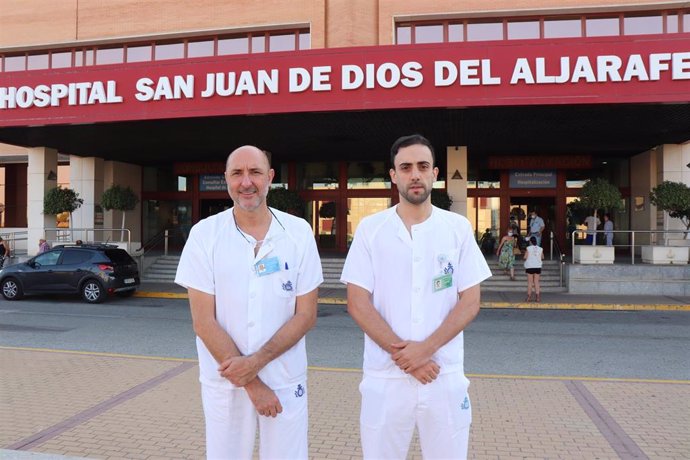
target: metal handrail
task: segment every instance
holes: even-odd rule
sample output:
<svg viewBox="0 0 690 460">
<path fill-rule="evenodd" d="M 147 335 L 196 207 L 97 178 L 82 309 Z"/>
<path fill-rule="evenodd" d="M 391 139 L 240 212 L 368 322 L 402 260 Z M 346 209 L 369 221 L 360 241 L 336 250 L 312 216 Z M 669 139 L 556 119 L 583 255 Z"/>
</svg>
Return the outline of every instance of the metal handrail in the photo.
<svg viewBox="0 0 690 460">
<path fill-rule="evenodd" d="M 564 275 L 565 255 L 560 246 L 556 238 L 553 231 L 550 231 L 550 260 L 553 260 L 554 250 L 554 246 L 557 252 L 559 261 L 559 286 L 564 287 Z"/>
<path fill-rule="evenodd" d="M 2 236 L 4 241 L 7 241 L 10 248 L 10 255 L 13 256 L 16 254 L 16 241 L 24 241 L 28 240 L 28 231 L 18 231 L 16 232 L 3 233 Z"/>
<path fill-rule="evenodd" d="M 602 246 L 600 245 L 596 245 L 596 235 L 599 234 L 611 233 L 630 234 L 630 244 L 613 244 L 612 247 L 626 247 L 630 248 L 631 256 L 631 264 L 635 265 L 635 249 L 637 246 L 635 242 L 635 234 L 648 234 L 652 235 L 649 244 L 653 246 L 658 245 L 656 235 L 659 234 L 663 234 L 663 238 L 660 239 L 665 243 L 659 246 L 665 246 L 669 239 L 667 235 L 670 234 L 682 234 L 686 237 L 678 240 L 682 241 L 687 239 L 688 231 L 684 230 L 611 230 L 607 231 L 601 230 L 596 230 L 594 233 L 594 238 L 592 246 Z M 571 251 L 572 263 L 575 263 L 575 235 L 584 231 L 580 230 L 576 230 L 571 233 Z"/>
<path fill-rule="evenodd" d="M 75 241 L 74 237 L 74 233 L 82 233 L 87 236 L 78 239 L 86 240 L 83 242 L 96 242 L 96 236 L 97 232 L 126 232 L 126 240 L 128 250 L 131 250 L 131 231 L 126 228 L 70 228 L 72 227 L 62 228 L 57 227 L 53 228 L 47 228 L 43 229 L 44 233 L 43 235 L 46 240 L 58 243 L 70 241 Z M 110 237 L 106 238 L 102 238 L 97 242 L 104 242 L 108 243 L 115 240 Z M 55 238 L 49 238 L 49 232 L 55 232 Z M 92 238 L 88 237 L 92 234 Z"/>
</svg>

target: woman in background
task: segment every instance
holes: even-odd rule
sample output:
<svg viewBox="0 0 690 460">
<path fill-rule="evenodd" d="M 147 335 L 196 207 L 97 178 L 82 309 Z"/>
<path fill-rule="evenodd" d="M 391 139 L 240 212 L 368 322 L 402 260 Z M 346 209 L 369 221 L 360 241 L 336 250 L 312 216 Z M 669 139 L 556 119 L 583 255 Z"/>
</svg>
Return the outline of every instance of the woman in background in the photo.
<svg viewBox="0 0 690 460">
<path fill-rule="evenodd" d="M 543 248 L 537 245 L 537 241 L 536 237 L 529 238 L 530 244 L 526 249 L 524 255 L 524 264 L 527 275 L 527 295 L 526 302 L 532 301 L 532 292 L 534 289 L 535 297 L 533 301 L 540 302 L 540 276 L 543 262 Z"/>
<path fill-rule="evenodd" d="M 508 226 L 506 235 L 503 236 L 495 253 L 499 256 L 498 264 L 500 268 L 502 268 L 505 274 L 510 273 L 510 279 L 515 281 L 514 270 L 515 257 L 514 248 L 517 247 L 517 243 L 512 227 Z"/>
</svg>

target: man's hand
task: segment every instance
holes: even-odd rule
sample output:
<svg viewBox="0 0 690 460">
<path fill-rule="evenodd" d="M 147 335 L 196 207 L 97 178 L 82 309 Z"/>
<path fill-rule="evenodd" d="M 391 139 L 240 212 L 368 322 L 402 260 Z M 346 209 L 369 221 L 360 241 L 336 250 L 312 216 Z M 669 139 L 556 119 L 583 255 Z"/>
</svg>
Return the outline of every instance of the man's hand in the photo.
<svg viewBox="0 0 690 460">
<path fill-rule="evenodd" d="M 243 388 L 247 391 L 247 393 L 259 415 L 270 417 L 275 417 L 282 412 L 282 406 L 274 391 L 272 390 L 259 379 L 258 378 L 253 380 Z"/>
<path fill-rule="evenodd" d="M 410 373 L 413 377 L 417 379 L 420 383 L 425 384 L 431 383 L 436 379 L 440 372 L 440 368 L 433 360 L 429 360 L 426 364 L 411 372 Z"/>
<path fill-rule="evenodd" d="M 254 379 L 260 370 L 260 367 L 255 359 L 250 356 L 236 356 L 223 361 L 218 368 L 220 375 L 227 379 L 235 385 L 240 387 L 244 386 Z"/>
<path fill-rule="evenodd" d="M 431 359 L 433 352 L 427 345 L 422 342 L 408 341 L 402 341 L 397 343 L 391 344 L 392 348 L 399 350 L 392 353 L 392 358 L 398 367 L 406 373 L 411 373 L 426 364 Z"/>
</svg>

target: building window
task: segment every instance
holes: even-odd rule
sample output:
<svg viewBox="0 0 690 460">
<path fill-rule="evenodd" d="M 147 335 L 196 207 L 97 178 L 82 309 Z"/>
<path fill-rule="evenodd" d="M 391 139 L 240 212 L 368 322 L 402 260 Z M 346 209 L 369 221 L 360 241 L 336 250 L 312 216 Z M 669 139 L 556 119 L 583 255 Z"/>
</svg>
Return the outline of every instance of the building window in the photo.
<svg viewBox="0 0 690 460">
<path fill-rule="evenodd" d="M 261 35 L 262 36 L 251 36 L 251 48 L 250 53 L 262 53 L 266 51 L 266 40 L 265 36 Z"/>
<path fill-rule="evenodd" d="M 421 44 L 422 43 L 438 43 L 444 41 L 443 30 L 443 25 L 437 24 L 439 25 L 423 25 L 414 27 L 415 39 L 415 43 Z"/>
<path fill-rule="evenodd" d="M 557 38 L 578 37 L 582 36 L 582 21 L 579 19 L 560 19 L 556 20 L 544 20 L 544 38 Z"/>
<path fill-rule="evenodd" d="M 299 35 L 299 48 L 300 50 L 309 49 L 311 48 L 310 37 L 310 33 L 308 32 L 301 32 Z"/>
<path fill-rule="evenodd" d="M 25 54 L 20 56 L 13 56 L 5 57 L 4 62 L 4 69 L 6 72 L 13 71 L 21 71 L 26 70 L 26 58 Z"/>
<path fill-rule="evenodd" d="M 127 62 L 144 62 L 152 60 L 152 46 L 148 45 L 144 46 L 127 46 Z"/>
<path fill-rule="evenodd" d="M 586 36 L 592 37 L 607 36 L 613 36 L 620 35 L 620 20 L 617 18 L 592 18 L 586 20 Z"/>
<path fill-rule="evenodd" d="M 508 22 L 508 26 L 507 30 L 508 34 L 508 39 L 536 39 L 540 38 L 540 26 L 539 21 L 517 21 L 513 22 Z"/>
<path fill-rule="evenodd" d="M 161 60 L 180 59 L 184 58 L 184 43 L 171 43 L 169 44 L 156 44 L 155 49 L 155 60 L 159 61 Z"/>
<path fill-rule="evenodd" d="M 492 23 L 471 23 L 467 25 L 467 41 L 478 41 L 503 40 L 503 22 L 494 22 Z"/>
<path fill-rule="evenodd" d="M 448 29 L 448 42 L 459 42 L 464 41 L 464 28 L 463 24 L 449 24 Z"/>
<path fill-rule="evenodd" d="M 678 30 L 679 20 L 679 16 L 676 14 L 669 14 L 665 17 L 666 25 L 666 33 L 676 33 L 680 30 Z"/>
<path fill-rule="evenodd" d="M 411 26 L 401 26 L 396 29 L 396 44 L 411 44 Z"/>
<path fill-rule="evenodd" d="M 623 30 L 625 35 L 659 34 L 663 33 L 663 19 L 661 15 L 656 16 L 625 17 L 624 20 Z"/>
<path fill-rule="evenodd" d="M 238 38 L 233 38 L 218 40 L 218 55 L 245 54 L 249 52 L 249 39 L 246 37 L 236 37 Z"/>
<path fill-rule="evenodd" d="M 72 52 L 60 52 L 56 53 L 51 53 L 51 68 L 66 68 L 72 66 Z"/>
<path fill-rule="evenodd" d="M 683 13 L 683 32 L 690 32 L 690 11 L 688 11 Z"/>
<path fill-rule="evenodd" d="M 27 59 L 27 70 L 49 69 L 49 54 L 38 54 L 36 55 L 29 55 Z"/>
<path fill-rule="evenodd" d="M 214 53 L 214 41 L 210 40 L 190 42 L 187 45 L 187 57 L 203 57 L 212 56 Z"/>
<path fill-rule="evenodd" d="M 96 62 L 98 65 L 107 64 L 116 64 L 124 62 L 124 48 L 111 48 L 109 49 L 98 49 L 96 52 Z"/>
<path fill-rule="evenodd" d="M 284 34 L 280 35 L 269 35 L 269 51 L 273 52 L 288 51 L 292 51 L 296 49 L 296 38 L 295 34 Z"/>
</svg>

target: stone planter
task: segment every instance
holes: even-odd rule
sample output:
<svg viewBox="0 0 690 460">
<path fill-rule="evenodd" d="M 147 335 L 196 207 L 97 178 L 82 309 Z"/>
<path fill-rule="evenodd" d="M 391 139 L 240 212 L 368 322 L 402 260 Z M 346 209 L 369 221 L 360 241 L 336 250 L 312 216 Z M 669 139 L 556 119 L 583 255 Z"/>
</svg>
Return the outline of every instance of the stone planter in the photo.
<svg viewBox="0 0 690 460">
<path fill-rule="evenodd" d="M 586 264 L 613 264 L 614 260 L 614 247 L 585 245 L 575 245 L 574 261 L 575 263 Z"/>
<path fill-rule="evenodd" d="M 658 264 L 687 264 L 690 252 L 690 247 L 660 246 L 641 246 L 641 253 L 643 263 Z"/>
</svg>

